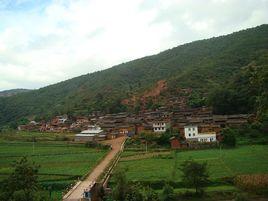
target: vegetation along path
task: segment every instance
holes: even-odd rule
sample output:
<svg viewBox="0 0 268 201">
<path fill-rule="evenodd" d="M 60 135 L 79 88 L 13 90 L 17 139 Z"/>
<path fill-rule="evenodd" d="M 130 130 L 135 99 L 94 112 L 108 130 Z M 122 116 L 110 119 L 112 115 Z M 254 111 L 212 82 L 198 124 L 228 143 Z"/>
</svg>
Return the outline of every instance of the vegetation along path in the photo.
<svg viewBox="0 0 268 201">
<path fill-rule="evenodd" d="M 111 140 L 109 140 L 105 143 L 110 144 L 111 144 L 112 148 L 112 149 L 106 156 L 93 170 L 85 180 L 76 184 L 63 198 L 64 201 L 75 201 L 80 200 L 83 196 L 84 189 L 88 189 L 88 188 L 93 182 L 97 181 L 98 178 L 104 171 L 113 159 L 121 149 L 121 147 L 124 142 L 126 138 L 125 137 L 121 137 Z"/>
</svg>

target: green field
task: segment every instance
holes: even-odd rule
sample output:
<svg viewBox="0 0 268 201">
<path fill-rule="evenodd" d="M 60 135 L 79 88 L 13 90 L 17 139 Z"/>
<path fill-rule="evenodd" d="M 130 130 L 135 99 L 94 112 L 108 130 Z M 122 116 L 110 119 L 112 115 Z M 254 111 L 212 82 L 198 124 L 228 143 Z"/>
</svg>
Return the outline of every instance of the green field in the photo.
<svg viewBox="0 0 268 201">
<path fill-rule="evenodd" d="M 46 187 L 51 186 L 53 190 L 54 197 L 59 197 L 66 188 L 68 186 L 76 180 L 87 174 L 105 155 L 108 151 L 84 147 L 86 146 L 82 144 L 73 144 L 63 141 L 54 141 L 57 135 L 53 136 L 53 134 L 46 134 L 43 139 L 49 139 L 52 141 L 47 141 L 27 142 L 30 134 L 22 133 L 20 141 L 17 141 L 19 136 L 13 135 L 1 136 L 0 145 L 0 181 L 8 177 L 8 176 L 13 169 L 12 163 L 23 156 L 27 156 L 30 161 L 33 161 L 40 166 L 39 173 L 39 180 L 42 185 Z M 38 138 L 43 138 L 37 133 L 34 135 Z M 13 139 L 7 141 L 7 137 Z"/>
<path fill-rule="evenodd" d="M 193 159 L 200 162 L 207 162 L 211 183 L 216 182 L 241 174 L 251 174 L 268 173 L 268 145 L 249 145 L 247 146 L 242 146 L 232 149 L 226 149 L 218 150 L 220 149 L 197 150 L 172 152 L 161 155 L 161 152 L 157 152 L 156 155 L 144 158 L 144 152 L 126 151 L 123 154 L 121 160 L 116 168 L 121 168 L 126 169 L 126 174 L 129 181 L 154 183 L 166 181 L 170 181 L 179 183 L 181 180 L 181 172 L 179 168 L 183 161 L 190 159 Z M 220 189 L 229 189 L 234 187 L 228 186 L 223 186 L 226 184 L 222 184 L 216 188 Z M 180 192 L 180 189 L 176 190 Z"/>
</svg>

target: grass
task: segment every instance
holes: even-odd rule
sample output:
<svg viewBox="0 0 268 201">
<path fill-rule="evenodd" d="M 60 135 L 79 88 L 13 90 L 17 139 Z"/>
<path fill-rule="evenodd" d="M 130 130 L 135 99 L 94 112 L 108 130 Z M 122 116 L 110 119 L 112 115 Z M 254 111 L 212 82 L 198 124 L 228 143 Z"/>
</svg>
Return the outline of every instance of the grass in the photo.
<svg viewBox="0 0 268 201">
<path fill-rule="evenodd" d="M 3 133 L 0 134 L 0 141 L 21 141 L 19 142 L 25 141 L 32 142 L 34 138 L 37 141 L 52 141 L 50 142 L 57 141 L 64 141 L 73 140 L 74 138 L 74 134 L 72 133 L 58 133 L 36 132 L 22 131 L 10 130 L 12 131 L 7 131 Z"/>
<path fill-rule="evenodd" d="M 18 136 L 20 133 L 9 135 L 1 135 L 0 140 L 0 181 L 8 177 L 8 175 L 12 172 L 13 168 L 12 164 L 17 160 L 26 155 L 29 160 L 34 162 L 40 166 L 39 173 L 39 181 L 44 186 L 54 186 L 53 196 L 60 199 L 61 193 L 66 187 L 89 172 L 106 154 L 107 150 L 88 148 L 81 144 L 74 144 L 64 141 L 54 141 L 60 138 L 57 133 L 55 137 L 52 133 L 45 134 L 45 138 L 42 138 L 43 134 L 39 133 L 34 133 L 35 139 L 41 139 L 36 142 L 28 142 L 32 133 L 22 132 L 22 136 Z"/>
</svg>

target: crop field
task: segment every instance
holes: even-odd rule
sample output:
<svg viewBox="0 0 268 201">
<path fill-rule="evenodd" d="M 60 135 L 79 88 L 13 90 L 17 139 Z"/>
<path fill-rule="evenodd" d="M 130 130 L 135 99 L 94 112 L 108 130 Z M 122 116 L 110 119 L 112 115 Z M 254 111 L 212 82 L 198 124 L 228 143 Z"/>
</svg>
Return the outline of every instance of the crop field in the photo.
<svg viewBox="0 0 268 201">
<path fill-rule="evenodd" d="M 47 187 L 51 186 L 54 190 L 58 197 L 65 188 L 79 178 L 80 178 L 89 172 L 105 155 L 108 151 L 98 149 L 88 148 L 81 144 L 72 144 L 62 141 L 42 141 L 38 142 L 14 141 L 6 141 L 5 139 L 0 139 L 0 182 L 7 177 L 13 169 L 12 163 L 17 160 L 26 155 L 29 160 L 34 162 L 40 166 L 39 173 L 39 177 L 40 183 Z"/>
<path fill-rule="evenodd" d="M 207 162 L 211 182 L 212 181 L 218 181 L 224 178 L 231 177 L 242 174 L 268 174 L 268 145 L 249 145 L 231 149 L 219 149 L 197 150 L 181 151 L 173 152 L 175 151 L 163 152 L 147 152 L 149 153 L 134 151 L 125 151 L 117 167 L 118 168 L 126 170 L 127 179 L 131 181 L 142 182 L 157 182 L 166 181 L 181 182 L 181 175 L 180 166 L 184 160 L 192 159 L 201 162 Z M 219 186 L 216 188 L 223 188 L 227 189 L 232 187 Z"/>
</svg>

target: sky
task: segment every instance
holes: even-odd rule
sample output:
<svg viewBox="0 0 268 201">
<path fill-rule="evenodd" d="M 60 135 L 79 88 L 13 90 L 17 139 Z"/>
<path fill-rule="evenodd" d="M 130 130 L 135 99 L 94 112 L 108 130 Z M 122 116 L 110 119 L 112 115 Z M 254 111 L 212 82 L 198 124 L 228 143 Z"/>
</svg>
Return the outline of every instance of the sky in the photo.
<svg viewBox="0 0 268 201">
<path fill-rule="evenodd" d="M 188 42 L 226 34 L 268 23 L 268 0 L 0 0 L 0 91 L 9 89 L 18 88 L 36 89 L 81 75 L 105 69 L 115 65 L 142 57 L 158 53 L 162 51 Z"/>
</svg>

